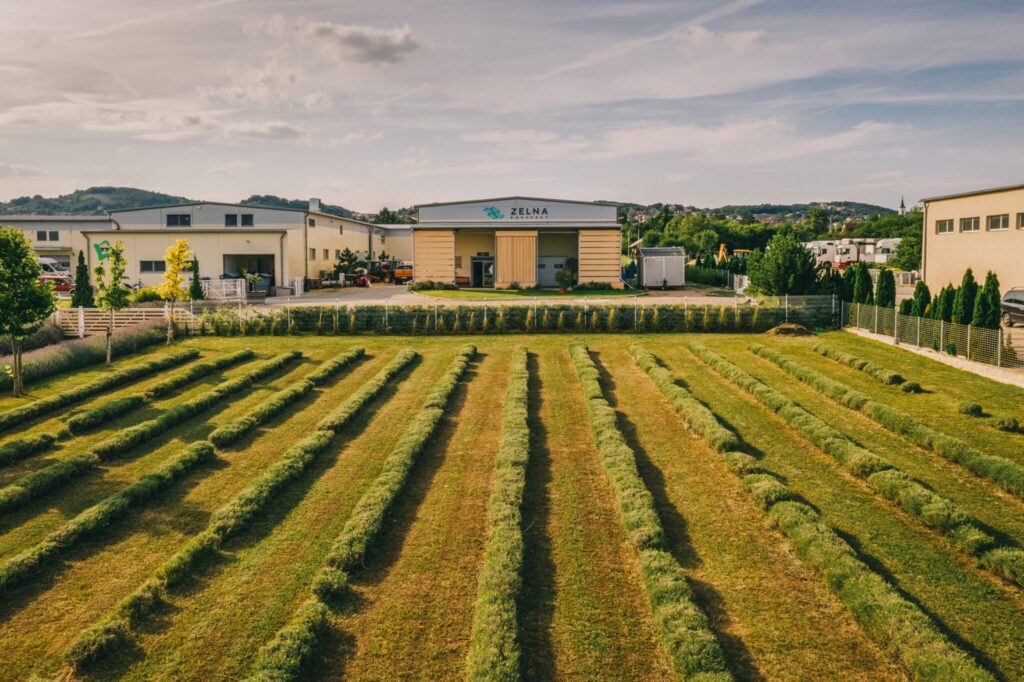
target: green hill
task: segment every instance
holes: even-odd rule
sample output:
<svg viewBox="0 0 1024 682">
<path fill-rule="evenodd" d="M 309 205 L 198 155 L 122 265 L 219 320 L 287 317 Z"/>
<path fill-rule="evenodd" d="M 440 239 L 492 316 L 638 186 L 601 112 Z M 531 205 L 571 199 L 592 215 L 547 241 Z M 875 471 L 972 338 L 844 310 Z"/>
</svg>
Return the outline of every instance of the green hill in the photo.
<svg viewBox="0 0 1024 682">
<path fill-rule="evenodd" d="M 188 198 L 134 188 L 98 186 L 55 197 L 43 197 L 39 195 L 18 197 L 6 202 L 0 202 L 0 214 L 73 215 L 102 215 L 111 210 L 129 209 L 155 205 L 187 202 Z"/>
</svg>

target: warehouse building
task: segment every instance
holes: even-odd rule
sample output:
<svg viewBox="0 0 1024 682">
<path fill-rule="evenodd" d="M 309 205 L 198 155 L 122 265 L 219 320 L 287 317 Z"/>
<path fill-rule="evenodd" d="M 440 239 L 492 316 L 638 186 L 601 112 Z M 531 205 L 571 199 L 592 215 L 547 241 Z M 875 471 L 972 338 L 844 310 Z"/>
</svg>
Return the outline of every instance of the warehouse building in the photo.
<svg viewBox="0 0 1024 682">
<path fill-rule="evenodd" d="M 522 287 L 553 287 L 558 285 L 555 275 L 572 257 L 578 260 L 578 282 L 606 283 L 621 289 L 621 228 L 617 221 L 617 204 L 606 202 L 586 202 L 516 196 L 492 199 L 417 205 L 418 222 L 412 226 L 413 254 L 416 281 L 438 281 L 476 288 L 506 288 L 515 283 Z"/>
<path fill-rule="evenodd" d="M 25 232 L 37 256 L 41 258 L 51 258 L 66 269 L 71 269 L 79 251 L 86 247 L 81 234 L 85 230 L 106 228 L 112 224 L 107 216 L 85 215 L 8 215 L 0 217 L 0 225 L 20 228 Z"/>
<path fill-rule="evenodd" d="M 1024 285 L 1024 184 L 927 198 L 922 200 L 924 207 L 924 224 L 922 240 L 922 277 L 933 292 L 950 283 L 958 285 L 966 269 L 972 268 L 976 278 L 981 279 L 989 269 L 997 274 L 1003 290 Z"/>
</svg>

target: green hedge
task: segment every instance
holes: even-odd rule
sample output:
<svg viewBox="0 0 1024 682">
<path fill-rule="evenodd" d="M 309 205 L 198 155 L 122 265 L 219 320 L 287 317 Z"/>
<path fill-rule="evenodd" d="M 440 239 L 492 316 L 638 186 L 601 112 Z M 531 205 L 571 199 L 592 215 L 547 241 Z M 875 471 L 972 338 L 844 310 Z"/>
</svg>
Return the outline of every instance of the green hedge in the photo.
<svg viewBox="0 0 1024 682">
<path fill-rule="evenodd" d="M 321 641 L 319 634 L 326 631 L 328 614 L 327 602 L 338 597 L 347 585 L 348 573 L 361 564 L 368 546 L 378 533 L 386 514 L 407 480 L 410 470 L 443 417 L 450 397 L 476 350 L 471 344 L 460 349 L 456 358 L 428 395 L 423 407 L 407 426 L 384 463 L 382 470 L 356 504 L 341 532 L 328 552 L 324 565 L 313 581 L 313 595 L 301 605 L 294 616 L 258 654 L 252 678 L 268 680 L 300 680 L 304 668 L 312 657 Z"/>
<path fill-rule="evenodd" d="M 816 344 L 812 349 L 825 357 L 863 372 L 874 378 L 881 383 L 887 385 L 900 385 L 905 383 L 905 378 L 895 371 L 876 365 L 858 357 L 823 344 Z"/>
<path fill-rule="evenodd" d="M 488 534 L 478 584 L 466 671 L 466 679 L 516 682 L 519 678 L 520 647 L 517 638 L 517 601 L 520 589 L 524 546 L 522 531 L 522 505 L 530 446 L 528 414 L 529 376 L 527 348 L 519 345 L 513 354 L 504 410 L 501 440 L 495 463 L 495 478 L 488 505 Z"/>
<path fill-rule="evenodd" d="M 978 476 L 990 479 L 1006 490 L 1020 497 L 1024 497 L 1024 466 L 1002 457 L 983 453 L 976 448 L 921 423 L 902 412 L 874 401 L 867 395 L 795 362 L 772 350 L 759 344 L 753 344 L 750 349 L 755 353 L 769 360 L 824 395 L 850 408 L 861 412 L 887 429 L 904 437 L 918 446 L 932 451 L 966 468 Z"/>
<path fill-rule="evenodd" d="M 213 514 L 207 527 L 158 568 L 138 589 L 120 602 L 111 613 L 78 634 L 66 654 L 66 661 L 77 670 L 98 660 L 130 640 L 134 629 L 144 621 L 165 601 L 168 590 L 191 576 L 200 560 L 216 553 L 225 540 L 245 529 L 277 493 L 307 470 L 314 460 L 330 446 L 337 432 L 389 384 L 391 380 L 418 356 L 414 351 L 404 350 L 318 425 L 316 430 L 289 448 L 249 486 Z"/>
<path fill-rule="evenodd" d="M 585 345 L 573 343 L 569 351 L 586 396 L 591 428 L 601 462 L 615 494 L 621 519 L 631 543 L 637 552 L 643 586 L 652 610 L 659 637 L 677 672 L 684 679 L 698 678 L 705 681 L 733 679 L 727 669 L 724 655 L 709 625 L 707 617 L 695 602 L 693 593 L 681 566 L 667 550 L 663 527 L 656 511 L 653 498 L 640 476 L 633 451 L 626 442 L 618 426 L 616 414 L 603 395 L 598 372 Z"/>
<path fill-rule="evenodd" d="M 131 383 L 141 378 L 178 365 L 198 357 L 199 351 L 195 349 L 185 349 L 151 360 L 128 366 L 111 372 L 90 382 L 4 412 L 0 413 L 0 431 L 48 413 L 115 387 Z"/>
<path fill-rule="evenodd" d="M 0 466 L 5 466 L 50 448 L 57 440 L 55 435 L 47 433 L 40 433 L 9 441 L 0 447 Z"/>
<path fill-rule="evenodd" d="M 989 680 L 993 678 L 950 640 L 928 616 L 858 558 L 855 550 L 823 522 L 816 511 L 800 499 L 754 457 L 742 451 L 742 444 L 737 435 L 719 422 L 714 413 L 689 392 L 674 381 L 671 375 L 652 354 L 635 344 L 630 351 L 639 366 L 645 371 L 686 424 L 713 447 L 787 537 L 802 558 L 821 572 L 827 583 L 875 642 L 884 650 L 893 654 L 914 678 L 925 680 Z"/>
<path fill-rule="evenodd" d="M 525 333 L 564 333 L 679 332 L 726 333 L 763 332 L 787 320 L 787 310 L 782 306 L 769 304 L 737 305 L 733 302 L 720 304 L 590 304 L 544 302 L 535 304 L 516 304 L 445 306 L 302 306 L 266 311 L 247 311 L 241 319 L 234 308 L 205 312 L 196 333 L 233 336 L 253 336 L 299 334 L 330 335 L 392 334 L 397 335 L 447 335 Z M 819 327 L 835 327 L 836 320 L 831 308 L 813 300 L 795 299 L 788 305 L 788 321 Z"/>
<path fill-rule="evenodd" d="M 301 397 L 311 392 L 316 385 L 321 384 L 363 355 L 365 350 L 361 347 L 355 347 L 328 361 L 318 368 L 310 375 L 275 393 L 246 414 L 241 417 L 215 429 L 208 437 L 217 447 L 223 447 L 236 441 L 254 428 L 292 405 Z"/>
<path fill-rule="evenodd" d="M 72 456 L 33 472 L 0 489 L 0 513 L 22 506 L 31 500 L 97 467 L 102 461 L 125 453 L 145 441 L 156 436 L 228 399 L 235 394 L 301 356 L 297 350 L 281 354 L 264 363 L 246 375 L 223 382 L 212 389 L 190 400 L 170 407 L 157 417 L 122 430 L 113 436 L 94 446 L 90 452 Z"/>
<path fill-rule="evenodd" d="M 202 441 L 189 446 L 184 453 L 172 459 L 155 472 L 144 476 L 134 483 L 80 513 L 62 526 L 49 534 L 38 544 L 0 564 L 0 592 L 5 591 L 38 573 L 44 565 L 56 560 L 62 552 L 73 546 L 82 539 L 106 527 L 133 509 L 138 508 L 188 473 L 201 463 L 212 458 L 214 451 L 212 444 Z"/>
<path fill-rule="evenodd" d="M 982 529 L 980 524 L 950 500 L 935 493 L 894 466 L 887 460 L 857 445 L 844 435 L 779 392 L 755 378 L 721 356 L 695 343 L 690 348 L 700 359 L 721 375 L 747 391 L 771 409 L 854 475 L 865 480 L 872 489 L 928 526 L 944 534 L 956 546 L 979 559 L 982 563 L 1001 575 L 1008 576 L 1019 585 L 1024 586 L 1024 551 L 1015 547 L 998 547 L 997 539 Z"/>
</svg>

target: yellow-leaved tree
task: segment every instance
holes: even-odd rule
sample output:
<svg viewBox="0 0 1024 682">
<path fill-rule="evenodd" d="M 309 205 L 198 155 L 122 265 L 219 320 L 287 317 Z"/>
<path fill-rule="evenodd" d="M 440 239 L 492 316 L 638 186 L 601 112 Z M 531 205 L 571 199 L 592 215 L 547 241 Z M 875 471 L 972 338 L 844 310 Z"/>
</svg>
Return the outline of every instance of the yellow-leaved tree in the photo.
<svg viewBox="0 0 1024 682">
<path fill-rule="evenodd" d="M 176 303 L 187 299 L 187 292 L 184 287 L 184 279 L 183 272 L 193 259 L 187 240 L 179 238 L 172 246 L 168 247 L 165 256 L 166 269 L 162 276 L 163 281 L 157 290 L 162 299 L 169 303 L 167 334 L 167 345 L 172 344 L 174 337 L 174 315 Z"/>
</svg>

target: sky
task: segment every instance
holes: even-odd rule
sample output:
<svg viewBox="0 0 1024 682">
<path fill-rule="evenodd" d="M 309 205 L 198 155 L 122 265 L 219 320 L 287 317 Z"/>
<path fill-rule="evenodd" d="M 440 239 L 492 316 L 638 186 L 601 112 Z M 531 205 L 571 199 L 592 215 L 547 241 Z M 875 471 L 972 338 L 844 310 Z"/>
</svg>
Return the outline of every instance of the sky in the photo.
<svg viewBox="0 0 1024 682">
<path fill-rule="evenodd" d="M 0 0 L 0 201 L 23 195 L 55 195 L 94 185 L 132 186 L 205 200 L 237 201 L 253 193 L 317 198 L 363 212 L 429 202 L 514 195 L 695 205 L 851 200 L 896 207 L 903 195 L 910 205 L 925 196 L 1024 182 L 1024 3 L 987 1 L 813 0 L 540 1 L 445 0 L 436 2 L 307 0 Z"/>
</svg>

